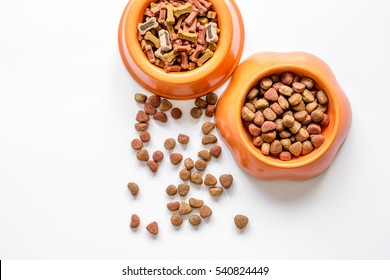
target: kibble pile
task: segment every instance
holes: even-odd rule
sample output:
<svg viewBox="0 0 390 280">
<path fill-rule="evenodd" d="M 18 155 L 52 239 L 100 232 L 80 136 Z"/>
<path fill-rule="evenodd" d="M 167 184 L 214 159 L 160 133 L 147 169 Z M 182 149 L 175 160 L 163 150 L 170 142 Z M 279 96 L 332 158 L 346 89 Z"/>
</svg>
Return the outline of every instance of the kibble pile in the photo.
<svg viewBox="0 0 390 280">
<path fill-rule="evenodd" d="M 288 161 L 295 157 L 307 154 L 318 148 L 324 143 L 325 139 L 321 133 L 329 124 L 331 120 L 327 114 L 328 104 L 328 98 L 326 94 L 323 90 L 315 88 L 315 81 L 307 77 L 300 77 L 290 72 L 285 72 L 280 75 L 274 75 L 261 79 L 258 85 L 249 91 L 246 98 L 246 102 L 242 108 L 241 115 L 245 126 L 252 137 L 253 144 L 260 148 L 262 155 L 278 157 L 281 161 Z"/>
<path fill-rule="evenodd" d="M 176 145 L 191 145 L 190 136 L 183 134 L 178 134 L 177 138 L 167 138 L 161 143 L 165 151 L 159 150 L 149 152 L 143 145 L 152 140 L 151 134 L 147 131 L 151 117 L 156 121 L 164 123 L 168 121 L 168 115 L 165 113 L 170 110 L 171 119 L 180 119 L 183 114 L 182 110 L 178 108 L 174 108 L 171 102 L 167 99 L 163 99 L 156 95 L 148 96 L 138 93 L 134 97 L 135 101 L 144 107 L 137 112 L 135 128 L 139 133 L 139 138 L 134 138 L 131 142 L 131 147 L 136 153 L 136 158 L 147 166 L 152 173 L 157 173 L 159 169 L 159 165 L 167 156 L 172 165 L 178 166 L 178 176 L 182 182 L 176 186 L 172 184 L 167 186 L 165 190 L 168 198 L 175 199 L 178 195 L 182 201 L 171 201 L 167 203 L 167 209 L 172 212 L 170 221 L 173 226 L 177 227 L 181 225 L 186 218 L 192 226 L 199 226 L 203 219 L 210 217 L 213 213 L 211 208 L 204 204 L 203 200 L 192 197 L 184 201 L 191 192 L 191 185 L 205 185 L 208 189 L 209 194 L 214 197 L 222 195 L 225 189 L 229 189 L 233 183 L 233 176 L 230 174 L 222 174 L 218 178 L 211 174 L 206 172 L 208 162 L 219 157 L 222 151 L 220 145 L 215 145 L 219 139 L 212 133 L 215 127 L 215 123 L 211 120 L 203 123 L 201 129 L 203 136 L 201 143 L 204 146 L 212 145 L 207 149 L 201 149 L 194 159 L 190 157 L 184 159 L 182 154 L 175 151 Z M 206 116 L 212 118 L 214 114 L 218 98 L 215 93 L 208 93 L 205 99 L 201 98 L 196 98 L 194 102 L 195 106 L 190 111 L 190 115 L 196 119 L 200 118 L 204 111 Z M 234 219 L 236 226 L 241 229 L 245 227 L 248 222 L 248 218 L 243 215 L 237 215 Z M 145 227 L 152 235 L 157 235 L 159 231 L 159 227 L 157 221 L 153 221 Z M 132 196 L 137 197 L 140 190 L 138 184 L 134 182 L 129 182 L 128 188 Z M 134 229 L 138 228 L 141 222 L 140 217 L 136 214 L 131 215 L 130 227 Z"/>
<path fill-rule="evenodd" d="M 219 32 L 216 12 L 212 10 L 212 3 L 206 0 L 173 0 L 165 1 L 161 0 L 158 2 L 151 2 L 150 6 L 146 8 L 144 13 L 145 17 L 144 22 L 138 24 L 138 33 L 141 46 L 150 62 L 155 65 L 162 68 L 167 72 L 177 72 L 191 70 L 201 66 L 212 57 L 217 47 L 218 37 Z"/>
</svg>

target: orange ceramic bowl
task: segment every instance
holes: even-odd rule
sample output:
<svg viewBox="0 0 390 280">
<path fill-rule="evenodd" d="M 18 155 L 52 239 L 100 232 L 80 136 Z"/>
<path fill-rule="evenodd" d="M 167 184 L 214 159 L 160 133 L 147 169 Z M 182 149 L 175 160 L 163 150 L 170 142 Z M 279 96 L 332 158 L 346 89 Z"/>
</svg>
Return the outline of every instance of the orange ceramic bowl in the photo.
<svg viewBox="0 0 390 280">
<path fill-rule="evenodd" d="M 233 0 L 209 0 L 213 5 L 213 9 L 217 12 L 218 18 L 218 28 L 220 29 L 219 42 L 212 58 L 202 66 L 191 71 L 175 73 L 166 73 L 163 69 L 151 64 L 142 50 L 139 42 L 137 38 L 138 32 L 137 25 L 143 21 L 143 14 L 146 7 L 157 0 L 130 0 L 124 11 L 120 22 L 118 38 L 119 42 L 119 47 L 122 59 L 126 67 L 135 80 L 146 89 L 161 96 L 174 99 L 189 99 L 203 95 L 214 90 L 224 83 L 230 76 L 237 66 L 242 54 L 244 41 L 244 28 L 242 18 L 238 8 Z"/>
<path fill-rule="evenodd" d="M 351 109 L 350 104 L 345 94 L 339 85 L 333 73 L 327 64 L 315 56 L 303 52 L 283 53 L 266 52 L 253 55 L 240 64 L 237 68 L 230 83 L 219 101 L 216 113 L 216 124 L 219 131 L 232 153 L 237 162 L 245 171 L 254 176 L 265 180 L 286 179 L 297 180 L 308 179 L 318 175 L 328 168 L 346 137 L 351 124 Z M 259 80 L 272 74 L 278 74 L 289 71 L 300 76 L 306 76 L 312 78 L 316 83 L 316 87 L 325 91 L 329 100 L 327 113 L 330 118 L 330 124 L 322 132 L 326 141 L 317 149 L 306 155 L 287 161 L 282 161 L 277 158 L 263 155 L 258 147 L 252 145 L 252 138 L 241 120 L 241 109 L 244 104 L 248 91 L 257 84 Z"/>
</svg>

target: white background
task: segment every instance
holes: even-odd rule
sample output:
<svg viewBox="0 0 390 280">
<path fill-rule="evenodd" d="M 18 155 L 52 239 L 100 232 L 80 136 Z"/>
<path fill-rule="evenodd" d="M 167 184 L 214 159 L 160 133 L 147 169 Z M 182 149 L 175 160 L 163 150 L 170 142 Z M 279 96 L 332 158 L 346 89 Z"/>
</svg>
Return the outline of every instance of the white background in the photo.
<svg viewBox="0 0 390 280">
<path fill-rule="evenodd" d="M 112 1 L 94 0 L 58 0 L 12 1 L 0 0 L 0 259 L 213 259 L 390 259 L 390 218 L 389 139 L 388 116 L 390 101 L 388 84 L 390 73 L 390 19 L 387 1 L 253 1 L 237 0 L 246 27 L 246 40 L 243 58 L 260 51 L 307 51 L 320 57 L 330 65 L 350 100 L 353 112 L 353 122 L 349 136 L 329 169 L 317 178 L 305 181 L 262 181 L 246 175 L 235 163 L 221 139 L 219 143 L 223 148 L 222 158 L 209 164 L 208 171 L 216 175 L 229 172 L 234 175 L 234 186 L 219 199 L 213 200 L 204 189 L 192 188 L 190 196 L 201 198 L 215 211 L 212 218 L 195 230 L 186 221 L 180 229 L 174 229 L 169 222 L 170 215 L 164 204 L 171 200 L 164 193 L 166 185 L 179 183 L 178 169 L 165 160 L 156 176 L 136 160 L 129 141 L 138 135 L 133 127 L 135 114 L 139 107 L 133 100 L 133 93 L 145 91 L 132 80 L 121 61 L 117 45 L 117 27 L 127 0 Z M 201 147 L 200 125 L 205 119 L 194 120 L 188 115 L 194 101 L 175 101 L 186 112 L 180 121 L 170 121 L 164 126 L 151 121 L 152 142 L 146 147 L 150 150 L 163 149 L 163 139 L 182 133 L 191 134 L 191 146 L 176 149 L 193 158 Z M 238 213 L 249 215 L 250 223 L 242 233 L 234 227 L 233 216 Z M 143 227 L 152 219 L 160 223 L 160 235 L 153 239 Z M 135 233 L 128 228 L 131 213 L 138 213 L 142 220 L 141 228 Z M 129 181 L 139 182 L 141 193 L 137 199 L 131 198 L 126 186 Z"/>
</svg>

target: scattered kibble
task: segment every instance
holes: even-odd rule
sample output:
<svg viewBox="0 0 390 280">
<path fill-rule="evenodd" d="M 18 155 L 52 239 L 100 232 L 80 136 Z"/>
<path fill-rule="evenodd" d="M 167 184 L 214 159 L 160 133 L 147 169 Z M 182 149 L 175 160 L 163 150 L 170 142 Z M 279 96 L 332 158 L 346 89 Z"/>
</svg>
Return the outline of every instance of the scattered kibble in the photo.
<svg viewBox="0 0 390 280">
<path fill-rule="evenodd" d="M 171 222 L 173 226 L 179 226 L 183 223 L 183 219 L 181 215 L 177 214 L 173 214 L 171 217 Z"/>
<path fill-rule="evenodd" d="M 192 174 L 190 180 L 193 184 L 200 185 L 203 183 L 203 179 L 201 174 L 197 172 L 196 172 Z"/>
<path fill-rule="evenodd" d="M 135 229 L 139 227 L 140 223 L 140 219 L 138 215 L 134 214 L 131 216 L 130 227 L 130 228 Z"/>
<path fill-rule="evenodd" d="M 170 110 L 172 107 L 172 103 L 167 99 L 162 99 L 160 104 L 159 106 L 159 110 L 163 112 L 166 111 Z"/>
<path fill-rule="evenodd" d="M 164 145 L 165 149 L 168 150 L 173 150 L 176 145 L 176 143 L 175 139 L 171 138 L 169 138 L 165 140 Z"/>
<path fill-rule="evenodd" d="M 216 136 L 212 134 L 207 134 L 209 135 L 204 135 L 202 139 L 202 144 L 204 145 L 213 144 L 217 142 L 217 138 Z"/>
<path fill-rule="evenodd" d="M 180 119 L 182 116 L 182 111 L 178 108 L 173 108 L 171 111 L 171 115 L 173 119 Z"/>
<path fill-rule="evenodd" d="M 211 155 L 209 151 L 207 150 L 202 150 L 198 152 L 198 156 L 205 161 L 209 161 L 211 159 Z"/>
<path fill-rule="evenodd" d="M 190 186 L 188 184 L 182 183 L 183 184 L 179 184 L 178 187 L 178 191 L 179 195 L 183 197 L 187 195 L 190 190 Z"/>
<path fill-rule="evenodd" d="M 221 187 L 211 187 L 210 189 L 209 187 L 209 192 L 211 196 L 215 197 L 220 196 L 223 192 L 223 188 Z"/>
<path fill-rule="evenodd" d="M 211 156 L 213 156 L 215 158 L 219 158 L 220 154 L 221 154 L 222 148 L 219 146 L 214 146 L 210 148 L 210 152 Z"/>
<path fill-rule="evenodd" d="M 211 216 L 213 212 L 212 212 L 211 208 L 206 205 L 202 205 L 199 210 L 200 215 L 202 218 L 206 218 Z"/>
<path fill-rule="evenodd" d="M 180 169 L 179 176 L 182 181 L 186 181 L 190 180 L 191 174 L 191 172 L 190 171 L 186 169 L 182 169 L 181 171 Z"/>
<path fill-rule="evenodd" d="M 185 215 L 190 213 L 192 212 L 192 208 L 188 203 L 183 201 L 184 202 L 180 202 L 179 211 L 179 212 L 181 215 Z"/>
<path fill-rule="evenodd" d="M 148 160 L 147 162 L 147 166 L 148 166 L 151 172 L 156 173 L 158 170 L 158 164 L 153 160 Z"/>
<path fill-rule="evenodd" d="M 129 182 L 128 185 L 127 185 L 130 192 L 133 196 L 137 196 L 139 192 L 139 188 L 138 184 L 137 184 L 133 182 Z"/>
<path fill-rule="evenodd" d="M 162 152 L 158 150 L 159 151 L 155 151 L 152 156 L 152 158 L 156 163 L 157 161 L 157 163 L 162 161 L 164 157 L 164 156 L 163 152 Z"/>
<path fill-rule="evenodd" d="M 143 144 L 141 140 L 139 139 L 133 139 L 131 142 L 131 147 L 135 150 L 141 150 L 143 146 Z"/>
<path fill-rule="evenodd" d="M 234 217 L 234 222 L 237 228 L 242 229 L 248 224 L 249 220 L 247 216 L 239 214 Z"/>
<path fill-rule="evenodd" d="M 137 103 L 144 104 L 146 102 L 147 98 L 147 96 L 143 94 L 139 93 L 137 93 L 134 95 L 134 99 Z"/>
<path fill-rule="evenodd" d="M 203 206 L 204 204 L 203 200 L 194 198 L 190 198 L 189 201 L 189 205 L 193 208 L 199 208 Z"/>
<path fill-rule="evenodd" d="M 176 186 L 174 185 L 170 185 L 166 188 L 166 192 L 169 196 L 173 196 L 177 194 L 177 190 L 178 191 Z"/>
<path fill-rule="evenodd" d="M 150 133 L 146 131 L 142 131 L 139 136 L 140 136 L 141 141 L 144 142 L 148 142 L 150 141 L 151 137 Z"/>
<path fill-rule="evenodd" d="M 180 202 L 176 201 L 172 202 L 167 203 L 167 208 L 171 211 L 176 211 L 178 210 L 180 206 Z"/>
<path fill-rule="evenodd" d="M 219 177 L 219 181 L 223 188 L 224 187 L 225 189 L 229 189 L 231 187 L 233 180 L 233 176 L 229 174 L 224 174 Z"/>
<path fill-rule="evenodd" d="M 193 107 L 190 111 L 190 115 L 195 119 L 197 119 L 201 117 L 202 115 L 202 111 L 201 109 L 197 107 Z"/>
<path fill-rule="evenodd" d="M 204 184 L 207 186 L 214 186 L 217 184 L 217 180 L 216 177 L 211 174 L 206 174 L 204 180 Z"/>
<path fill-rule="evenodd" d="M 207 122 L 203 123 L 203 124 L 201 128 L 202 132 L 204 135 L 208 135 L 215 127 L 215 123 L 211 122 Z"/>
<path fill-rule="evenodd" d="M 173 165 L 177 165 L 182 161 L 183 157 L 180 153 L 174 153 L 170 154 L 170 160 Z"/>
<path fill-rule="evenodd" d="M 178 137 L 178 142 L 182 144 L 188 144 L 190 139 L 191 138 L 187 135 L 183 134 L 179 134 Z"/>
<path fill-rule="evenodd" d="M 151 233 L 153 235 L 157 235 L 159 231 L 158 223 L 154 221 L 154 222 L 149 223 L 146 227 L 147 231 Z"/>
<path fill-rule="evenodd" d="M 201 159 L 200 159 L 196 161 L 195 164 L 195 168 L 199 171 L 203 171 L 205 170 L 207 166 L 207 162 L 205 160 Z"/>
<path fill-rule="evenodd" d="M 184 161 L 185 168 L 190 171 L 191 170 L 193 169 L 195 165 L 194 162 L 191 158 L 186 158 Z"/>
<path fill-rule="evenodd" d="M 201 221 L 201 219 L 199 215 L 193 214 L 195 215 L 191 215 L 189 218 L 189 221 L 191 225 L 196 226 L 200 225 Z"/>
<path fill-rule="evenodd" d="M 148 161 L 149 159 L 149 154 L 147 150 L 145 149 L 143 149 L 139 151 L 136 156 L 138 160 L 143 161 Z"/>
</svg>

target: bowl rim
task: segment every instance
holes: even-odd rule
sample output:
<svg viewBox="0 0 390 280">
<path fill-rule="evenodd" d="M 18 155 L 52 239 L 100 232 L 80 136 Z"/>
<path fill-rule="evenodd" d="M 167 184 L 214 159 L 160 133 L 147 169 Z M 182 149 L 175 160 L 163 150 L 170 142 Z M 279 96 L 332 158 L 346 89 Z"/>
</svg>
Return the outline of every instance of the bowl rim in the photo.
<svg viewBox="0 0 390 280">
<path fill-rule="evenodd" d="M 333 77 L 327 77 L 325 72 L 318 73 L 318 69 L 314 69 L 293 63 L 286 62 L 259 69 L 256 74 L 249 79 L 245 80 L 245 84 L 240 86 L 239 92 L 237 92 L 237 101 L 235 107 L 234 121 L 237 128 L 238 136 L 245 147 L 257 160 L 265 164 L 276 168 L 285 169 L 294 169 L 306 166 L 316 161 L 325 155 L 336 140 L 338 132 L 340 128 L 340 108 L 337 93 L 332 81 L 327 79 Z M 246 98 L 246 96 L 250 89 L 259 82 L 262 78 L 267 77 L 273 74 L 279 74 L 288 71 L 301 77 L 305 76 L 311 78 L 315 81 L 318 88 L 324 90 L 328 97 L 328 110 L 334 110 L 333 117 L 330 119 L 332 126 L 330 125 L 325 129 L 332 129 L 329 135 L 325 138 L 325 142 L 319 148 L 315 148 L 311 153 L 294 158 L 289 161 L 283 161 L 276 157 L 263 155 L 260 151 L 259 147 L 254 146 L 249 137 L 249 133 L 243 124 L 241 117 L 241 110 Z M 254 58 L 253 56 L 246 59 L 247 62 Z M 245 67 L 245 62 L 238 67 Z M 246 71 L 241 68 L 236 71 Z"/>
</svg>

